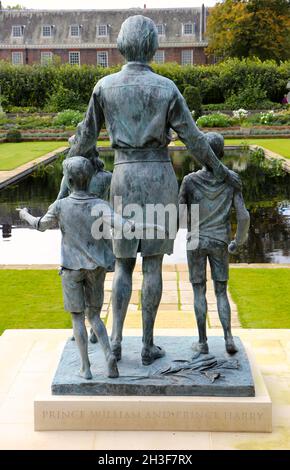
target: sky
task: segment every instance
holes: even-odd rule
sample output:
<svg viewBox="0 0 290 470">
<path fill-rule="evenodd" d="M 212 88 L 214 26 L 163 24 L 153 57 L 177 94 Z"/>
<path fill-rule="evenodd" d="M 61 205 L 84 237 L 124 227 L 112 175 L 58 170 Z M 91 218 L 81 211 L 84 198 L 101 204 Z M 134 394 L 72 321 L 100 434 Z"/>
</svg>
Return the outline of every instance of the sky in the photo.
<svg viewBox="0 0 290 470">
<path fill-rule="evenodd" d="M 217 0 L 106 0 L 106 2 L 94 0 L 62 0 L 60 3 L 59 0 L 2 0 L 3 6 L 21 4 L 27 8 L 38 9 L 117 9 L 139 7 L 143 8 L 144 4 L 146 4 L 147 8 L 164 8 L 187 7 L 201 6 L 203 2 L 207 6 L 214 6 Z M 61 8 L 59 7 L 61 2 Z"/>
</svg>

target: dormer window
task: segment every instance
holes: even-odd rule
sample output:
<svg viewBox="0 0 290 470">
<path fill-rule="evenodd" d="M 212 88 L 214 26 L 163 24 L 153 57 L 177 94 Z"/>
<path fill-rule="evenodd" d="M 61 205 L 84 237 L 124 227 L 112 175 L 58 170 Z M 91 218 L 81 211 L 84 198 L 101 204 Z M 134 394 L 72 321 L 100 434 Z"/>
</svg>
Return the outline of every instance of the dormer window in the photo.
<svg viewBox="0 0 290 470">
<path fill-rule="evenodd" d="M 12 28 L 12 37 L 19 38 L 19 37 L 23 37 L 24 27 L 25 26 L 19 25 L 13 25 Z"/>
<path fill-rule="evenodd" d="M 100 37 L 108 36 L 108 25 L 102 24 L 98 25 L 97 26 L 97 36 L 102 36 Z"/>
<path fill-rule="evenodd" d="M 80 35 L 80 25 L 70 25 L 70 36 L 73 37 L 79 37 Z"/>
<path fill-rule="evenodd" d="M 45 37 L 51 37 L 52 35 L 52 25 L 43 25 L 42 28 L 42 36 Z"/>
<path fill-rule="evenodd" d="M 194 33 L 194 24 L 192 23 L 184 23 L 183 26 L 183 35 L 193 35 Z"/>
<path fill-rule="evenodd" d="M 159 36 L 164 36 L 165 34 L 165 25 L 163 24 L 158 24 L 156 25 L 157 31 Z"/>
</svg>

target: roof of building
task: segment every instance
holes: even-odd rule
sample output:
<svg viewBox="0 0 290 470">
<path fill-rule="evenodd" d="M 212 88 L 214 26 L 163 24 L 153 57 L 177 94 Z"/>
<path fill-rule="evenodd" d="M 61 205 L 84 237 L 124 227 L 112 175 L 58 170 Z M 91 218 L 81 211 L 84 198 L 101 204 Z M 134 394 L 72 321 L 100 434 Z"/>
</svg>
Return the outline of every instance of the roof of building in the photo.
<svg viewBox="0 0 290 470">
<path fill-rule="evenodd" d="M 201 30 L 202 18 L 201 7 L 193 8 L 152 8 L 148 9 L 136 8 L 112 10 L 107 9 L 95 10 L 0 10 L 0 48 L 12 47 L 63 48 L 73 47 L 77 48 L 94 47 L 102 47 L 106 48 L 116 47 L 117 38 L 122 22 L 130 16 L 141 13 L 153 19 L 155 23 L 164 25 L 165 35 L 159 37 L 160 47 L 170 47 L 192 45 L 203 45 Z M 194 34 L 183 35 L 183 23 L 194 23 Z M 80 37 L 70 35 L 70 25 L 80 25 Z M 21 26 L 23 33 L 20 37 L 12 37 L 12 26 Z M 52 26 L 52 37 L 43 37 L 42 32 L 42 26 Z M 107 25 L 107 36 L 101 36 L 97 34 L 97 25 Z"/>
</svg>

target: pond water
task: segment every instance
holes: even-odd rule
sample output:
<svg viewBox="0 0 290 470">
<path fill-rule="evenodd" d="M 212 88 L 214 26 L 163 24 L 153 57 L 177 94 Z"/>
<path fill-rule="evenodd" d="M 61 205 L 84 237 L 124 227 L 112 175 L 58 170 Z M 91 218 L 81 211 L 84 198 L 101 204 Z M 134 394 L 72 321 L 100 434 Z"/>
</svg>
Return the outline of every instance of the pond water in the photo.
<svg viewBox="0 0 290 470">
<path fill-rule="evenodd" d="M 251 216 L 251 224 L 248 242 L 238 256 L 231 258 L 231 262 L 254 263 L 290 263 L 290 175 L 276 176 L 273 172 L 265 170 L 257 162 L 253 162 L 247 153 L 237 155 L 226 155 L 224 161 L 227 166 L 239 173 L 243 182 L 243 191 L 246 204 Z M 61 176 L 61 162 L 55 162 L 27 177 L 18 183 L 0 191 L 0 227 L 2 231 L 0 235 L 0 264 L 59 264 L 60 234 L 59 230 L 52 230 L 42 233 L 33 230 L 27 227 L 21 222 L 15 209 L 19 207 L 28 207 L 33 215 L 38 216 L 44 214 L 49 204 L 54 201 L 58 192 Z M 177 178 L 180 184 L 185 175 L 197 168 L 187 151 L 170 151 Z M 175 243 L 174 255 L 165 257 L 165 263 L 179 263 L 186 262 L 186 255 L 185 242 L 186 230 L 180 230 Z M 113 151 L 104 151 L 101 155 L 106 165 L 106 169 L 113 171 Z M 235 230 L 235 218 L 233 213 L 233 234 Z"/>
</svg>

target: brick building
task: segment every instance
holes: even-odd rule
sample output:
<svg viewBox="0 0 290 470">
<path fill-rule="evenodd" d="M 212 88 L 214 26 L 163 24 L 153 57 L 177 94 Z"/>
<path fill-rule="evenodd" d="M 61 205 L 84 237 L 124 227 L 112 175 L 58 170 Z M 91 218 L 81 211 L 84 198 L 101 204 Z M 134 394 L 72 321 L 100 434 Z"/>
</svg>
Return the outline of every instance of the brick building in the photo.
<svg viewBox="0 0 290 470">
<path fill-rule="evenodd" d="M 5 10 L 0 7 L 0 60 L 6 60 L 16 64 L 27 64 L 40 63 L 45 64 L 58 56 L 62 63 L 79 64 L 98 64 L 105 67 L 122 63 L 123 59 L 117 49 L 117 38 L 122 22 L 131 15 L 142 14 L 151 18 L 157 26 L 159 37 L 159 48 L 153 60 L 158 63 L 175 62 L 182 64 L 206 64 L 207 60 L 204 50 L 207 45 L 205 38 L 206 22 L 208 11 L 203 5 L 195 8 L 156 9 L 147 9 L 144 4 L 144 9 L 100 10 Z"/>
</svg>

